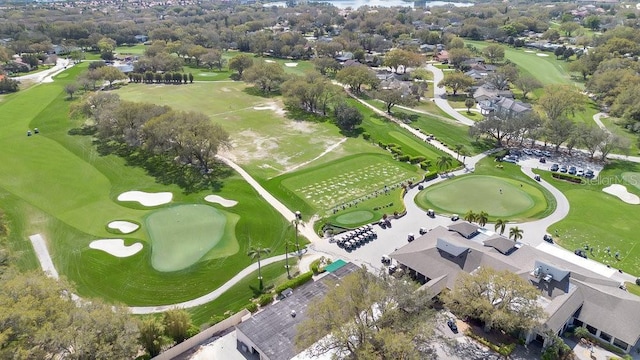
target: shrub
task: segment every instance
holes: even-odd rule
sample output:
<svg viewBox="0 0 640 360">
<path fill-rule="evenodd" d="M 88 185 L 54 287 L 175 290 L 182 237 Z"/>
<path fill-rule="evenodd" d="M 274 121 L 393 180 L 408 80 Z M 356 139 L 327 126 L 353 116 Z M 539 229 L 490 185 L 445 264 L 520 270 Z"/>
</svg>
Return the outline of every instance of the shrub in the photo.
<svg viewBox="0 0 640 360">
<path fill-rule="evenodd" d="M 438 177 L 438 176 L 437 172 L 431 172 L 433 173 L 429 173 L 425 174 L 424 180 L 427 181 L 433 180 L 434 179 Z"/>
<path fill-rule="evenodd" d="M 258 304 L 261 306 L 259 307 L 263 307 L 272 303 L 274 299 L 273 294 L 271 293 L 267 293 L 262 295 L 258 298 Z"/>
<path fill-rule="evenodd" d="M 402 155 L 398 156 L 398 161 L 402 162 L 406 162 L 409 161 L 410 157 L 409 155 Z"/>
<path fill-rule="evenodd" d="M 251 302 L 245 306 L 246 309 L 252 313 L 255 313 L 257 311 L 258 307 L 256 303 Z"/>
<path fill-rule="evenodd" d="M 428 161 L 424 161 L 419 164 L 419 165 L 422 170 L 427 170 L 430 165 L 430 164 Z"/>
<path fill-rule="evenodd" d="M 362 136 L 364 140 L 369 140 L 371 139 L 371 135 L 369 133 L 365 132 L 364 133 L 363 131 Z"/>
<path fill-rule="evenodd" d="M 275 288 L 275 292 L 278 294 L 288 288 L 293 288 L 291 289 L 298 287 L 311 280 L 313 276 L 313 272 L 309 271 L 298 276 L 281 284 Z"/>
<path fill-rule="evenodd" d="M 422 162 L 426 160 L 425 157 L 421 156 L 416 156 L 414 157 L 410 157 L 409 162 L 412 164 L 417 164 Z"/>
<path fill-rule="evenodd" d="M 324 272 L 324 269 L 321 269 L 321 263 L 322 259 L 316 259 L 310 264 L 310 268 L 314 275 L 316 275 L 322 272 Z"/>
<path fill-rule="evenodd" d="M 640 286 L 640 278 L 637 278 L 635 282 L 636 284 L 636 285 Z"/>
<path fill-rule="evenodd" d="M 582 183 L 582 178 L 575 176 L 567 174 L 562 173 L 558 173 L 554 172 L 553 174 L 552 172 L 552 177 L 557 179 L 564 180 L 574 183 Z"/>
</svg>

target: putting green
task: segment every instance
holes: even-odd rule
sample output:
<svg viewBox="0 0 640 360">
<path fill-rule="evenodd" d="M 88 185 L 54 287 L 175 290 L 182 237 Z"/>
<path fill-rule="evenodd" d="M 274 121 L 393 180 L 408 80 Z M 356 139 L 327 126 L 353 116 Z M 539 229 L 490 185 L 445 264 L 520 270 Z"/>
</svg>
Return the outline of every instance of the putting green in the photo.
<svg viewBox="0 0 640 360">
<path fill-rule="evenodd" d="M 364 210 L 358 210 L 341 215 L 337 217 L 335 221 L 339 224 L 347 225 L 358 224 L 365 222 L 374 218 L 374 213 Z"/>
<path fill-rule="evenodd" d="M 514 180 L 491 176 L 477 175 L 472 175 L 454 179 L 431 187 L 429 187 L 417 195 L 416 202 L 424 209 L 433 208 L 437 211 L 448 213 L 457 213 L 461 215 L 470 210 L 476 212 L 485 211 L 493 218 L 506 218 L 510 220 L 533 218 L 545 210 L 547 206 L 543 193 L 538 189 L 526 183 L 520 183 Z"/>
<path fill-rule="evenodd" d="M 627 182 L 631 185 L 640 190 L 640 173 L 636 172 L 625 172 L 620 176 Z"/>
<path fill-rule="evenodd" d="M 234 246 L 229 246 L 228 242 L 220 242 L 225 238 L 229 238 L 229 233 L 233 233 L 233 225 L 227 226 L 229 222 L 225 213 L 210 206 L 204 205 L 180 205 L 159 210 L 152 213 L 145 219 L 146 228 L 150 238 L 152 247 L 151 262 L 154 269 L 163 272 L 168 272 L 182 270 L 194 264 L 220 244 L 225 257 L 237 251 L 238 246 L 234 236 L 231 243 L 235 243 L 235 251 L 230 254 L 229 250 L 233 251 Z"/>
</svg>

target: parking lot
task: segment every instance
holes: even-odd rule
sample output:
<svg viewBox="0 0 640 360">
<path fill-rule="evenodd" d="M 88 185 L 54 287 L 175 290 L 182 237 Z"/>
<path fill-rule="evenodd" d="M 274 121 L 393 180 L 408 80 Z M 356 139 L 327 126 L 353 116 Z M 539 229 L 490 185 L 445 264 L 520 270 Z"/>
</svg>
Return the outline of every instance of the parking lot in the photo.
<svg viewBox="0 0 640 360">
<path fill-rule="evenodd" d="M 541 148 L 529 148 L 523 147 L 510 149 L 510 154 L 505 157 L 504 161 L 515 163 L 521 166 L 539 169 L 549 171 L 556 171 L 566 173 L 577 176 L 584 176 L 589 178 L 593 178 L 597 177 L 603 166 L 600 162 L 591 160 L 588 154 L 584 152 L 576 150 L 572 151 L 570 156 L 566 151 L 556 153 L 551 149 L 544 150 Z"/>
</svg>

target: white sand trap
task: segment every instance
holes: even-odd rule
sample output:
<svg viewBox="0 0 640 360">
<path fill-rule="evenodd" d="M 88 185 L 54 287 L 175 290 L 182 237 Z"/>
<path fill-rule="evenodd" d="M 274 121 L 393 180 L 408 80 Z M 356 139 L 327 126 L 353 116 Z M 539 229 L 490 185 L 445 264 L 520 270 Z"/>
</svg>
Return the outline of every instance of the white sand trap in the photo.
<svg viewBox="0 0 640 360">
<path fill-rule="evenodd" d="M 525 53 L 534 53 L 534 51 L 530 50 L 524 50 Z"/>
<path fill-rule="evenodd" d="M 209 195 L 204 198 L 206 202 L 217 203 L 225 207 L 231 207 L 235 206 L 238 202 L 233 200 L 229 200 L 217 195 Z"/>
<path fill-rule="evenodd" d="M 92 249 L 101 250 L 106 252 L 114 256 L 122 258 L 131 256 L 141 251 L 143 247 L 142 243 L 137 242 L 129 246 L 124 246 L 124 239 L 99 239 L 91 242 L 89 246 Z"/>
<path fill-rule="evenodd" d="M 118 198 L 119 201 L 136 201 L 145 206 L 156 206 L 164 204 L 171 202 L 173 194 L 169 192 L 149 193 L 140 191 L 129 191 L 119 195 Z"/>
<path fill-rule="evenodd" d="M 610 194 L 617 197 L 621 200 L 627 203 L 636 205 L 640 204 L 640 197 L 634 194 L 628 192 L 626 186 L 618 184 L 614 184 L 602 189 L 606 193 Z"/>
<path fill-rule="evenodd" d="M 295 67 L 299 64 L 297 63 L 285 63 L 285 66 L 290 67 Z"/>
<path fill-rule="evenodd" d="M 108 224 L 108 228 L 117 230 L 124 234 L 128 234 L 132 232 L 133 232 L 139 228 L 139 225 L 136 224 L 131 222 L 125 221 L 113 221 Z"/>
<path fill-rule="evenodd" d="M 542 57 L 546 57 L 550 56 L 548 54 L 540 53 L 536 53 L 537 56 Z"/>
<path fill-rule="evenodd" d="M 275 61 L 274 60 L 270 60 L 268 59 L 264 61 L 267 63 L 275 63 Z"/>
</svg>

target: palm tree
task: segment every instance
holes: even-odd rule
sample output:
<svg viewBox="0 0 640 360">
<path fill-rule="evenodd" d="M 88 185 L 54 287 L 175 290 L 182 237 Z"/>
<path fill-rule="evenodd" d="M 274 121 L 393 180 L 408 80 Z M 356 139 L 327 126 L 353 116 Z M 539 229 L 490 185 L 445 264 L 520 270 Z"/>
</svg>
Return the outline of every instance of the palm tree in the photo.
<svg viewBox="0 0 640 360">
<path fill-rule="evenodd" d="M 436 163 L 436 164 L 440 170 L 444 169 L 448 167 L 452 164 L 452 158 L 448 156 L 441 156 L 437 158 Z"/>
<path fill-rule="evenodd" d="M 456 160 L 459 160 L 459 156 L 460 156 L 462 151 L 464 147 L 462 144 L 458 144 L 456 145 L 455 146 L 455 150 L 457 155 Z"/>
<path fill-rule="evenodd" d="M 470 210 L 464 215 L 463 219 L 469 222 L 474 222 L 477 218 L 477 214 L 476 214 L 471 210 Z"/>
<path fill-rule="evenodd" d="M 485 226 L 488 220 L 488 213 L 484 211 L 482 211 L 478 214 L 476 219 L 479 225 L 483 227 Z"/>
<path fill-rule="evenodd" d="M 495 231 L 499 231 L 497 230 L 500 229 L 500 233 L 501 235 L 504 234 L 505 229 L 508 222 L 507 220 L 503 219 L 497 219 L 494 227 Z"/>
<path fill-rule="evenodd" d="M 514 242 L 523 238 L 523 230 L 516 226 L 511 228 L 510 229 L 509 234 L 509 238 L 513 238 Z"/>
<path fill-rule="evenodd" d="M 292 243 L 288 240 L 285 240 L 285 266 L 287 271 L 287 275 L 288 279 L 291 279 L 289 263 L 288 261 L 289 247 L 292 247 L 296 245 Z"/>
<path fill-rule="evenodd" d="M 259 289 L 262 290 L 263 288 L 263 279 L 261 275 L 261 265 L 260 261 L 263 254 L 266 255 L 270 253 L 272 249 L 268 248 L 264 248 L 257 246 L 259 247 L 250 247 L 249 251 L 248 251 L 247 255 L 253 260 L 257 259 L 258 261 L 258 267 L 259 277 L 258 275 L 259 283 Z"/>
</svg>

